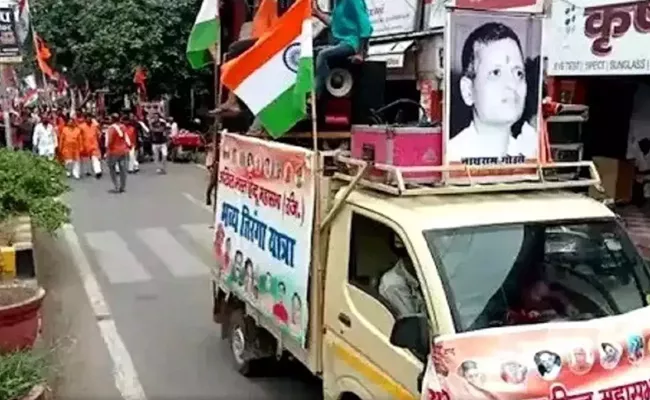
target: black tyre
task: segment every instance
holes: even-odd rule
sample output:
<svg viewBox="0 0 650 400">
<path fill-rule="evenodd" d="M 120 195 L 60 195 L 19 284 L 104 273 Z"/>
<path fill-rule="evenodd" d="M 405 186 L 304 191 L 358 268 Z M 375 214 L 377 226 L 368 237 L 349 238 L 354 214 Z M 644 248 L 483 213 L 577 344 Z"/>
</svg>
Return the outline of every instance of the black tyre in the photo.
<svg viewBox="0 0 650 400">
<path fill-rule="evenodd" d="M 253 367 L 253 361 L 250 356 L 250 348 L 252 341 L 249 325 L 246 322 L 244 314 L 242 310 L 235 310 L 230 315 L 228 340 L 231 357 L 235 368 L 241 375 L 248 377 L 252 375 Z"/>
</svg>

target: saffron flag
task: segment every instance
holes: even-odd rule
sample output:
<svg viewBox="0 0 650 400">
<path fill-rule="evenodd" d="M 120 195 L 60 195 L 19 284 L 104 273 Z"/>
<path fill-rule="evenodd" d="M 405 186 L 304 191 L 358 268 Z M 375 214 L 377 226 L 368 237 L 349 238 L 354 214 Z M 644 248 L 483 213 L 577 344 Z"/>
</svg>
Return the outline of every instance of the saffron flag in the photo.
<svg viewBox="0 0 650 400">
<path fill-rule="evenodd" d="M 133 81 L 136 85 L 138 90 L 140 100 L 146 100 L 147 96 L 146 86 L 146 82 L 147 76 L 145 71 L 142 67 L 138 66 L 135 71 Z"/>
<path fill-rule="evenodd" d="M 40 69 L 47 77 L 52 78 L 55 73 L 48 63 L 48 62 L 52 55 L 50 50 L 45 43 L 41 37 L 34 33 L 34 44 L 36 51 L 36 57 L 37 63 Z"/>
<path fill-rule="evenodd" d="M 311 0 L 297 0 L 291 8 L 280 18 L 273 31 L 259 39 L 253 47 L 237 58 L 223 65 L 222 70 L 222 84 L 237 95 L 259 119 L 262 125 L 272 137 L 277 138 L 283 135 L 298 122 L 306 117 L 306 99 L 314 85 L 311 7 Z"/>
<path fill-rule="evenodd" d="M 201 7 L 197 16 L 188 41 L 186 52 L 187 59 L 193 69 L 199 69 L 207 65 L 216 60 L 218 53 L 216 50 L 220 36 L 220 25 L 218 4 L 218 0 L 203 0 Z"/>
</svg>

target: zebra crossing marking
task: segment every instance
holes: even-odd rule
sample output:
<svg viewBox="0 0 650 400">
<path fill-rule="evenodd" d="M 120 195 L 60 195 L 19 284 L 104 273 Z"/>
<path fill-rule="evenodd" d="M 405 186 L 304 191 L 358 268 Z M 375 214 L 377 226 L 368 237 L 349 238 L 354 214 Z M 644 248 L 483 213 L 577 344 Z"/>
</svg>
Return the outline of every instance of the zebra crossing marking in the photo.
<svg viewBox="0 0 650 400">
<path fill-rule="evenodd" d="M 100 267 L 111 284 L 129 283 L 146 282 L 151 280 L 151 276 L 129 249 L 127 244 L 115 231 L 106 231 L 102 232 L 91 232 L 84 235 L 88 244 L 93 251 L 95 257 Z"/>
<path fill-rule="evenodd" d="M 165 228 L 146 228 L 137 230 L 137 235 L 144 243 L 162 262 L 174 277 L 189 277 L 205 275 L 209 273 L 209 267 L 203 263 L 200 259 L 189 251 L 173 237 L 171 233 Z"/>
<path fill-rule="evenodd" d="M 200 245 L 200 247 L 205 249 L 211 252 L 213 245 L 213 229 L 208 226 L 210 225 L 206 223 L 204 224 L 187 224 L 181 225 L 181 229 L 191 237 L 193 241 Z"/>
</svg>

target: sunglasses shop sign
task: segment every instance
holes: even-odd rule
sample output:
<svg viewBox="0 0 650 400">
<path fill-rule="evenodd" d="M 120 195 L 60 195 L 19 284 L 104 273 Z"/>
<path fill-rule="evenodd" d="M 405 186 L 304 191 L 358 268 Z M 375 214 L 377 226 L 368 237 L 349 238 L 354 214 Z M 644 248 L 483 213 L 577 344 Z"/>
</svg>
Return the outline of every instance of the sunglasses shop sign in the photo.
<svg viewBox="0 0 650 400">
<path fill-rule="evenodd" d="M 644 75 L 650 72 L 650 2 L 646 1 L 631 2 L 627 0 L 575 0 L 571 2 L 554 2 L 552 14 L 546 39 L 548 43 L 556 44 L 549 53 L 548 71 L 550 75 L 575 76 L 596 75 Z"/>
</svg>

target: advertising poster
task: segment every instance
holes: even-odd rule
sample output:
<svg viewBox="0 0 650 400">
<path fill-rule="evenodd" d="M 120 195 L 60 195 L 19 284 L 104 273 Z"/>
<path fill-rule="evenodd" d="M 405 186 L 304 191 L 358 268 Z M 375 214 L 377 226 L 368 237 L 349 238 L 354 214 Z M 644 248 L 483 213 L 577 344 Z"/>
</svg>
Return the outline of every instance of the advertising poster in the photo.
<svg viewBox="0 0 650 400">
<path fill-rule="evenodd" d="M 367 6 L 373 30 L 372 36 L 374 37 L 413 32 L 416 28 L 417 15 L 421 0 L 366 0 L 366 6 Z"/>
<path fill-rule="evenodd" d="M 537 163 L 540 139 L 538 125 L 541 100 L 541 77 L 540 62 L 542 35 L 541 19 L 534 16 L 464 10 L 453 10 L 448 13 L 448 39 L 445 58 L 446 66 L 445 76 L 447 113 L 444 148 L 446 164 L 463 164 L 472 166 Z M 473 176 L 483 176 L 484 181 L 496 175 L 501 182 L 507 176 L 518 180 L 530 177 L 530 170 L 494 169 L 474 172 Z M 455 180 L 463 175 L 451 174 Z"/>
<path fill-rule="evenodd" d="M 650 338 L 650 311 L 647 307 L 628 314 L 583 322 L 571 322 L 493 329 L 447 337 L 442 336 L 437 340 L 430 362 L 436 366 L 428 372 L 427 385 L 423 391 L 429 399 L 465 399 L 516 400 L 529 399 L 568 400 L 650 400 L 650 356 L 648 347 Z M 430 379 L 434 373 L 437 379 Z"/>
<path fill-rule="evenodd" d="M 214 246 L 220 269 L 220 281 L 233 292 L 276 322 L 283 332 L 293 337 L 305 345 L 309 309 L 307 288 L 309 274 L 315 193 L 313 188 L 310 151 L 263 140 L 224 133 L 221 140 Z"/>
<path fill-rule="evenodd" d="M 604 75 L 647 75 L 650 70 L 650 2 L 646 1 L 631 2 L 624 0 L 577 0 L 569 2 L 554 2 L 546 40 L 554 45 L 549 45 L 548 75 L 573 76 Z"/>
<path fill-rule="evenodd" d="M 445 26 L 446 7 L 505 12 L 530 13 L 543 13 L 544 0 L 432 0 L 429 5 L 425 5 L 425 13 L 429 16 L 427 25 L 430 29 L 441 28 Z"/>
<path fill-rule="evenodd" d="M 15 7 L 5 6 L 7 7 L 0 7 L 0 63 L 18 63 L 22 62 L 21 49 L 21 44 L 17 35 L 16 26 L 16 20 Z"/>
</svg>

